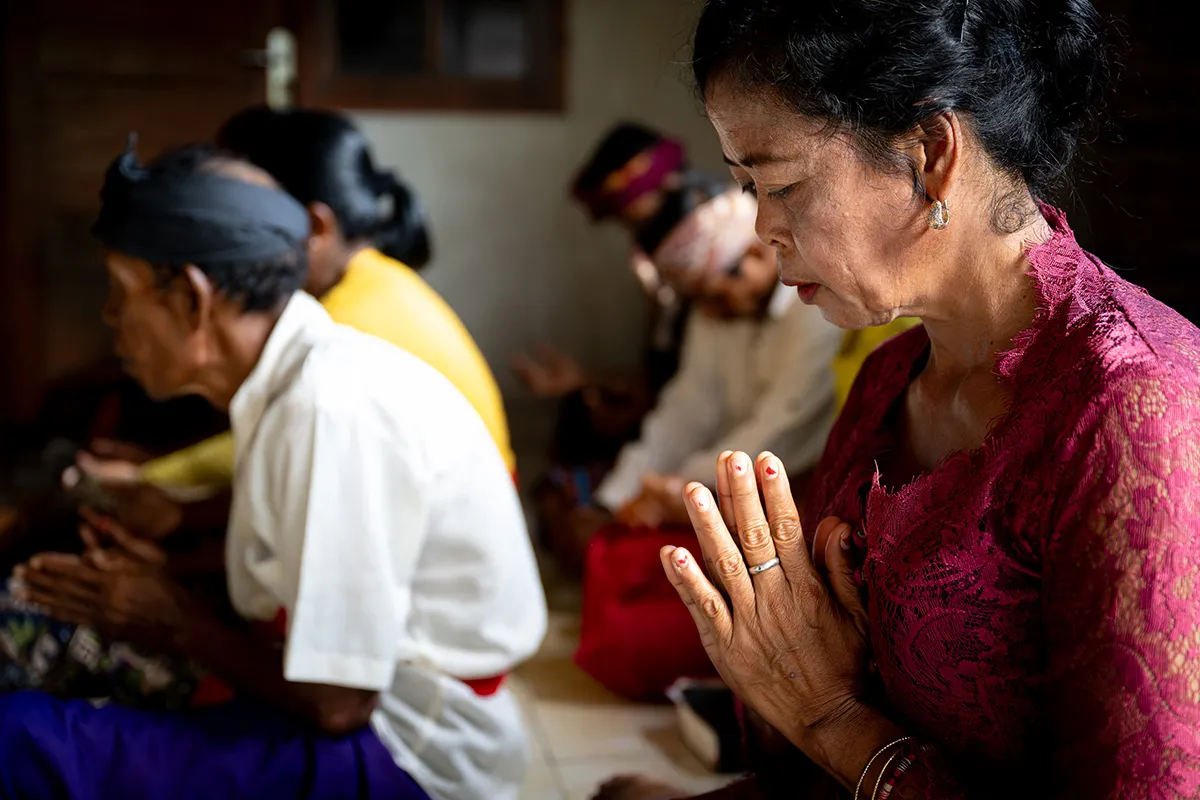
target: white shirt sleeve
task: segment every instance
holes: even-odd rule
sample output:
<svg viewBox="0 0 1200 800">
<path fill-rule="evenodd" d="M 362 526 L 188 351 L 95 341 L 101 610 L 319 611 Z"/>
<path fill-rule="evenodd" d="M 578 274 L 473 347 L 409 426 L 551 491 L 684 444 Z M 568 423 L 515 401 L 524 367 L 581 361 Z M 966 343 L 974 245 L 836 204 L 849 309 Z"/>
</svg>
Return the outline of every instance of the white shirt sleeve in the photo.
<svg viewBox="0 0 1200 800">
<path fill-rule="evenodd" d="M 842 332 L 825 321 L 817 309 L 801 306 L 789 310 L 786 317 L 778 323 L 782 328 L 767 346 L 777 349 L 773 356 L 770 382 L 757 398 L 750 416 L 684 460 L 676 473 L 687 480 L 712 484 L 718 455 L 727 450 L 742 450 L 753 458 L 763 451 L 772 451 L 790 472 L 800 472 L 816 464 L 822 453 L 835 416 L 832 361 L 842 340 Z"/>
<path fill-rule="evenodd" d="M 272 537 L 280 567 L 280 600 L 289 616 L 283 676 L 289 681 L 319 683 L 378 691 L 390 687 L 411 604 L 410 582 L 427 532 L 427 490 L 422 481 L 421 459 L 397 444 L 397 435 L 384 435 L 380 423 L 360 413 L 342 413 L 304 401 L 282 398 L 265 414 L 259 434 L 278 441 L 269 487 L 277 530 Z"/>
<path fill-rule="evenodd" d="M 675 473 L 684 459 L 718 435 L 722 419 L 722 396 L 718 370 L 721 350 L 711 339 L 716 324 L 693 311 L 689 320 L 681 350 L 681 363 L 676 374 L 663 389 L 655 407 L 644 419 L 640 438 L 622 448 L 612 471 L 596 490 L 596 500 L 611 510 L 618 510 L 640 493 L 644 476 L 648 473 Z"/>
</svg>

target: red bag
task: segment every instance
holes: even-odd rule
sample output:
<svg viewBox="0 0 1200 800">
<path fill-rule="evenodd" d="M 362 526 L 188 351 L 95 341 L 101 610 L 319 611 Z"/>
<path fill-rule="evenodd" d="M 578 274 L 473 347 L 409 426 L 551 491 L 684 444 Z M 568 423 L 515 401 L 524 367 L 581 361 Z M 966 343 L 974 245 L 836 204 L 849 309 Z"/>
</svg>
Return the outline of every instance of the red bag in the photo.
<svg viewBox="0 0 1200 800">
<path fill-rule="evenodd" d="M 668 687 L 680 677 L 711 677 L 717 674 L 702 645 L 691 615 L 664 573 L 658 552 L 665 545 L 686 546 L 692 553 L 700 553 L 697 539 L 690 527 L 636 528 L 613 524 L 596 533 L 588 547 L 584 570 L 581 640 L 574 663 L 612 692 L 632 700 L 662 700 Z"/>
</svg>

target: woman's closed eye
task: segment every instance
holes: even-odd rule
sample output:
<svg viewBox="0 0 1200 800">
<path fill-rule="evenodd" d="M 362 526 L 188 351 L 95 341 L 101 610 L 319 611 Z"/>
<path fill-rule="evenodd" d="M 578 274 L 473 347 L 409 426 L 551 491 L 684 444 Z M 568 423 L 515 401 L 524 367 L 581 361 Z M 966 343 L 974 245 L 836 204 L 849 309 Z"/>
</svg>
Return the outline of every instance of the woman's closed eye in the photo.
<svg viewBox="0 0 1200 800">
<path fill-rule="evenodd" d="M 798 184 L 798 182 L 773 190 L 766 190 L 766 196 L 777 199 L 783 199 L 787 197 Z M 742 191 L 757 198 L 759 195 L 759 189 L 752 181 L 741 186 Z"/>
</svg>

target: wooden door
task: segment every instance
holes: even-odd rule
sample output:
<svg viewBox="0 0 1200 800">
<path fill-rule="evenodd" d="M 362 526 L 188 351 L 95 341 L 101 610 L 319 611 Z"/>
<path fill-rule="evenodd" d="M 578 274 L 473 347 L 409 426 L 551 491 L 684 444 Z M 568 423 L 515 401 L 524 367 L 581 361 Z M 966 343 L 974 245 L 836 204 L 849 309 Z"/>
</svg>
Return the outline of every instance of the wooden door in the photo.
<svg viewBox="0 0 1200 800">
<path fill-rule="evenodd" d="M 283 22 L 283 0 L 208 0 L 202 4 L 154 0 L 45 0 L 5 5 L 2 101 L 5 115 L 0 166 L 0 332 L 0 422 L 27 423 L 35 417 L 48 383 L 85 370 L 110 366 L 110 337 L 98 320 L 106 288 L 100 251 L 88 231 L 98 209 L 98 194 L 106 164 L 123 148 L 128 133 L 137 132 L 143 158 L 175 144 L 211 139 L 220 123 L 238 108 L 264 101 L 265 79 L 254 53 L 264 49 L 267 31 Z"/>
</svg>

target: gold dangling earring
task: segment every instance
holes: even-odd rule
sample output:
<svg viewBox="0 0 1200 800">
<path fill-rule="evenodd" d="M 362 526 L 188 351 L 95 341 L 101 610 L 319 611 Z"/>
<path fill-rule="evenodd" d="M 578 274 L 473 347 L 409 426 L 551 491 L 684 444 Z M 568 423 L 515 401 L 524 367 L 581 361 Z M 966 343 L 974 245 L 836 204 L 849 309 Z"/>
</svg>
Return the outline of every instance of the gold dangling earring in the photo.
<svg viewBox="0 0 1200 800">
<path fill-rule="evenodd" d="M 935 200 L 930 210 L 928 217 L 928 224 L 931 229 L 938 230 L 943 230 L 948 227 L 950 220 L 950 212 L 947 202 L 940 200 Z"/>
</svg>

